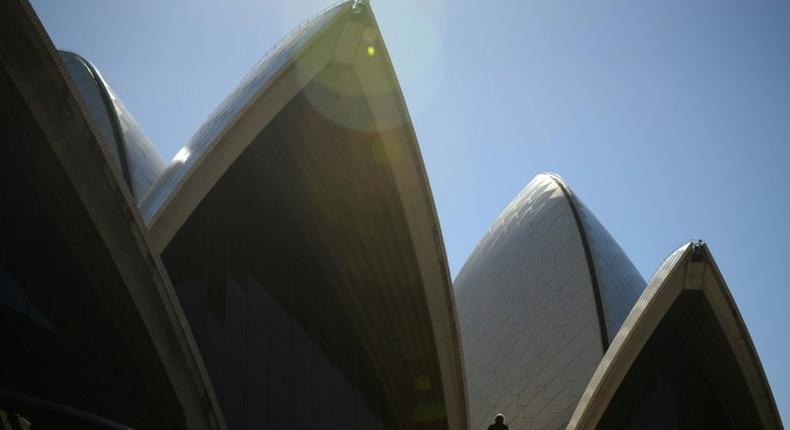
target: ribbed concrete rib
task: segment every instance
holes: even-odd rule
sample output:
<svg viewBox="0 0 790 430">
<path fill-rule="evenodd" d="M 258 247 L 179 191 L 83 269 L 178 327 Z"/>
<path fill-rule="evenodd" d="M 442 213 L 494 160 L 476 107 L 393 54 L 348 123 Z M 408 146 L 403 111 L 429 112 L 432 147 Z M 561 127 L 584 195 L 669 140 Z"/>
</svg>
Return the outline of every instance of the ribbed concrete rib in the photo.
<svg viewBox="0 0 790 430">
<path fill-rule="evenodd" d="M 595 302 L 595 305 L 603 353 L 609 348 L 609 336 L 606 325 L 601 292 L 592 253 L 584 226 L 580 217 L 573 193 L 560 177 L 552 174 L 551 177 L 557 184 L 564 194 L 573 215 L 574 221 L 580 237 L 585 256 L 588 271 Z"/>
</svg>

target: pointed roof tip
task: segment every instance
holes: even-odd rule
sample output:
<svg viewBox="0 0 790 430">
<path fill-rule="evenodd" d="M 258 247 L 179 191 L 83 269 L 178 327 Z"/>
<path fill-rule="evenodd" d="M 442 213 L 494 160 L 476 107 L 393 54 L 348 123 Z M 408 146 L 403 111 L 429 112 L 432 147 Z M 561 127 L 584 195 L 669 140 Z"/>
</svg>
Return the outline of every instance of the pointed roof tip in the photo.
<svg viewBox="0 0 790 430">
<path fill-rule="evenodd" d="M 578 198 L 572 188 L 568 184 L 564 178 L 558 174 L 553 172 L 541 172 L 535 178 L 543 178 L 552 182 L 559 188 L 562 192 L 563 197 L 568 201 L 572 208 L 574 212 L 578 210 L 578 204 L 579 206 Z"/>
<path fill-rule="evenodd" d="M 356 12 L 360 11 L 362 7 L 367 6 L 369 2 L 367 1 L 369 0 L 349 0 L 348 2 L 352 3 L 352 10 Z"/>
<path fill-rule="evenodd" d="M 692 254 L 691 257 L 692 261 L 700 261 L 707 260 L 715 264 L 710 250 L 706 242 L 702 239 L 689 239 L 681 244 L 665 257 L 660 263 L 656 273 L 660 272 L 663 267 L 673 264 L 671 260 L 679 259 L 688 252 Z"/>
<path fill-rule="evenodd" d="M 549 171 L 543 171 L 537 174 L 538 177 L 543 176 L 558 180 L 564 183 L 565 182 L 562 176 L 559 174 L 555 172 Z"/>
<path fill-rule="evenodd" d="M 544 178 L 552 181 L 556 183 L 565 193 L 569 197 L 574 195 L 573 191 L 566 181 L 562 176 L 557 173 L 548 171 L 545 171 L 538 174 L 535 178 Z"/>
</svg>

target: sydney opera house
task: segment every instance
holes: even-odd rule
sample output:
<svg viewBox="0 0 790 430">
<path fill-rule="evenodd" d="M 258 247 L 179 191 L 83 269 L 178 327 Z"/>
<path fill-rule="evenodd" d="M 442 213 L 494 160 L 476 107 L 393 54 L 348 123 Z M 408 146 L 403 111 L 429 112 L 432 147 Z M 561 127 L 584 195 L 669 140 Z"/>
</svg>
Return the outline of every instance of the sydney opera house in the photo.
<svg viewBox="0 0 790 430">
<path fill-rule="evenodd" d="M 307 21 L 270 50 L 167 164 L 97 68 L 80 55 L 56 49 L 27 1 L 0 2 L 0 302 L 0 429 L 37 429 L 485 429 L 500 412 L 511 429 L 706 429 L 783 428 L 773 397 L 748 331 L 706 244 L 686 243 L 671 254 L 647 283 L 606 230 L 559 176 L 540 173 L 496 219 L 454 281 L 450 277 L 441 231 L 413 127 L 371 8 L 363 2 L 342 2 Z"/>
</svg>

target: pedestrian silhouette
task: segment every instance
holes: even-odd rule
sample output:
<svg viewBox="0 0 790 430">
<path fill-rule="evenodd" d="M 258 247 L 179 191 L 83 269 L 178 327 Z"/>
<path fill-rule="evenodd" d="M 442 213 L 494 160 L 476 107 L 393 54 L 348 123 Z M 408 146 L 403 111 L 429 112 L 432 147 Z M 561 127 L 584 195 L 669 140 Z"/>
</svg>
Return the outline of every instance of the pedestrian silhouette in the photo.
<svg viewBox="0 0 790 430">
<path fill-rule="evenodd" d="M 504 421 L 504 415 L 498 413 L 495 417 L 495 423 L 489 426 L 487 430 L 508 430 L 508 426 L 503 423 Z"/>
</svg>

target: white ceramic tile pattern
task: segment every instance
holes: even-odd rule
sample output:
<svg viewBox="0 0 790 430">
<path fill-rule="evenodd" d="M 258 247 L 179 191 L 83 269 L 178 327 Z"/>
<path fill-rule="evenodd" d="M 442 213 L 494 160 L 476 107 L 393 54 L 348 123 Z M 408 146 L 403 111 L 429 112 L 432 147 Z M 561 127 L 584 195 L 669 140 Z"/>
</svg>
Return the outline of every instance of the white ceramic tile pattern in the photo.
<svg viewBox="0 0 790 430">
<path fill-rule="evenodd" d="M 503 412 L 512 428 L 553 429 L 565 424 L 603 353 L 593 293 L 582 242 L 567 199 L 555 181 L 549 175 L 538 175 L 506 208 L 472 254 L 455 281 L 456 293 L 467 373 L 471 428 L 487 428 L 496 413 Z"/>
<path fill-rule="evenodd" d="M 118 119 L 124 141 L 126 158 L 130 176 L 131 186 L 136 199 L 140 201 L 149 190 L 157 178 L 161 175 L 165 168 L 164 162 L 157 151 L 135 119 L 112 89 L 108 85 L 107 89 L 112 97 L 114 109 Z"/>
<path fill-rule="evenodd" d="M 485 428 L 496 413 L 504 413 L 512 428 L 555 429 L 566 425 L 581 395 L 603 354 L 603 344 L 590 267 L 591 261 L 598 282 L 604 319 L 609 336 L 613 337 L 644 288 L 645 283 L 626 255 L 601 224 L 557 175 L 541 174 L 536 177 L 504 210 L 470 257 L 455 281 L 455 286 L 465 359 L 472 428 Z M 586 238 L 590 255 L 588 259 L 582 235 Z M 571 205 L 579 215 L 578 223 Z"/>
</svg>

